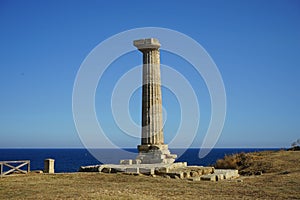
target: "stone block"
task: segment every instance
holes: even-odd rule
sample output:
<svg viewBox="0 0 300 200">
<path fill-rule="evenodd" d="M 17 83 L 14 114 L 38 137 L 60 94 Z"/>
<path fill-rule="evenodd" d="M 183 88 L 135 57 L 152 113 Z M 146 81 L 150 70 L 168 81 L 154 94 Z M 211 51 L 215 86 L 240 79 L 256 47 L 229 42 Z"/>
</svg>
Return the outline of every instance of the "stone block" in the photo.
<svg viewBox="0 0 300 200">
<path fill-rule="evenodd" d="M 126 160 L 120 160 L 120 164 L 125 165 L 132 165 L 132 160 L 130 159 Z"/>
<path fill-rule="evenodd" d="M 216 174 L 216 180 L 219 181 L 225 179 L 225 176 L 222 174 Z"/>
<path fill-rule="evenodd" d="M 155 173 L 155 169 L 153 168 L 139 168 L 139 173 L 147 175 L 154 175 Z"/>
<path fill-rule="evenodd" d="M 139 154 L 136 159 L 137 159 L 141 160 L 141 164 L 154 164 L 159 163 L 166 164 L 170 164 L 175 162 L 175 158 L 178 156 L 174 154 L 171 154 L 169 150 L 167 145 L 140 145 L 138 146 Z"/>
<path fill-rule="evenodd" d="M 82 166 L 79 168 L 79 172 L 101 172 L 101 171 L 104 167 L 105 166 L 97 165 L 93 165 L 91 166 Z"/>
<path fill-rule="evenodd" d="M 183 172 L 184 179 L 185 178 L 190 178 L 190 172 Z"/>
<path fill-rule="evenodd" d="M 198 177 L 199 176 L 198 172 L 194 171 L 190 171 L 190 177 Z"/>
<path fill-rule="evenodd" d="M 136 160 L 132 160 L 132 164 L 141 164 L 141 160 L 139 159 L 134 159 Z"/>
<path fill-rule="evenodd" d="M 175 162 L 177 163 L 172 163 L 169 167 L 170 170 L 181 168 L 186 167 L 187 166 L 187 162 Z"/>
<path fill-rule="evenodd" d="M 103 173 L 111 173 L 111 168 L 107 167 L 105 167 L 100 171 Z"/>
<path fill-rule="evenodd" d="M 112 168 L 111 169 L 110 173 L 116 173 L 121 172 L 125 172 L 126 168 L 114 168 L 116 167 Z"/>
<path fill-rule="evenodd" d="M 167 167 L 161 167 L 157 169 L 157 172 L 160 173 L 169 173 L 169 168 Z"/>
<path fill-rule="evenodd" d="M 204 174 L 210 174 L 214 173 L 214 168 L 212 167 L 202 167 L 202 174 L 206 175 Z"/>
<path fill-rule="evenodd" d="M 200 178 L 201 180 L 206 181 L 217 181 L 217 176 L 214 174 L 209 174 L 205 175 L 202 175 Z"/>
<path fill-rule="evenodd" d="M 238 170 L 226 169 L 215 169 L 214 174 L 218 174 L 216 175 L 222 174 L 224 179 L 228 179 L 235 178 L 239 177 Z"/>
<path fill-rule="evenodd" d="M 140 173 L 139 170 L 139 168 L 126 168 L 125 172 L 128 173 Z"/>
<path fill-rule="evenodd" d="M 139 49 L 157 49 L 161 46 L 160 45 L 159 41 L 155 38 L 147 38 L 149 39 L 144 39 L 136 40 L 133 42 L 134 46 L 135 46 Z"/>
<path fill-rule="evenodd" d="M 45 159 L 44 162 L 44 173 L 54 173 L 55 169 L 54 168 L 54 164 L 55 160 L 53 159 Z"/>
<path fill-rule="evenodd" d="M 197 172 L 199 176 L 204 175 L 203 172 L 203 170 L 202 169 L 198 169 Z"/>
</svg>

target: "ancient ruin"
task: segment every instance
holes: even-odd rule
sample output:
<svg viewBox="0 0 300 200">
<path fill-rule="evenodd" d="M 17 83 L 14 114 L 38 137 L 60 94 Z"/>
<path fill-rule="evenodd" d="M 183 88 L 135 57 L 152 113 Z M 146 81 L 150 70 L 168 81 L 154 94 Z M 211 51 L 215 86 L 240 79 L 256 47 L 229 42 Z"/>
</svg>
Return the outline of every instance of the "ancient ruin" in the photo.
<svg viewBox="0 0 300 200">
<path fill-rule="evenodd" d="M 143 74 L 142 97 L 142 126 L 141 145 L 138 146 L 139 154 L 140 155 L 136 158 L 140 160 L 142 164 L 163 163 L 173 163 L 177 156 L 169 153 L 171 152 L 168 149 L 168 145 L 164 143 L 162 109 L 161 79 L 160 74 L 160 51 L 159 53 L 160 44 L 158 40 L 154 38 L 148 39 L 134 40 L 134 46 L 138 48 L 143 54 Z"/>
<path fill-rule="evenodd" d="M 171 154 L 168 148 L 168 145 L 164 143 L 162 108 L 161 80 L 160 71 L 160 53 L 159 49 L 161 45 L 157 39 L 153 38 L 149 38 L 147 39 L 134 40 L 133 44 L 143 55 L 143 73 L 142 96 L 142 116 L 141 139 L 141 143 L 138 147 L 138 156 L 134 159 L 121 160 L 119 165 L 111 164 L 88 166 L 82 166 L 78 171 L 85 172 L 120 173 L 141 174 L 155 176 L 159 175 L 164 177 L 186 179 L 194 181 L 203 180 L 216 181 L 224 179 L 230 179 L 238 176 L 238 170 L 217 170 L 213 167 L 193 166 L 188 166 L 186 162 L 174 162 L 178 155 Z"/>
</svg>

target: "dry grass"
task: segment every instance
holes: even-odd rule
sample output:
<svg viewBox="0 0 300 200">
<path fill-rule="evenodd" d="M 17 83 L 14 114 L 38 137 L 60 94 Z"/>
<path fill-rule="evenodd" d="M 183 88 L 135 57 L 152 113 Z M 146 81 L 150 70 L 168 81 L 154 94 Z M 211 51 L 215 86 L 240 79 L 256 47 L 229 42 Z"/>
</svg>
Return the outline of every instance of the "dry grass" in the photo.
<svg viewBox="0 0 300 200">
<path fill-rule="evenodd" d="M 0 178 L 0 199 L 296 199 L 300 199 L 300 168 L 299 164 L 300 156 L 300 152 L 293 152 L 281 151 L 279 152 L 262 152 L 251 155 L 254 160 L 263 160 L 272 163 L 271 173 L 268 173 L 261 176 L 252 176 L 240 177 L 244 182 L 231 181 L 209 182 L 193 182 L 185 180 L 172 179 L 168 179 L 160 177 L 132 176 L 121 174 L 78 173 L 62 174 L 56 174 L 52 175 L 46 174 L 38 174 L 16 175 Z"/>
<path fill-rule="evenodd" d="M 295 170 L 300 169 L 299 163 L 299 159 L 296 155 L 300 153 L 294 151 L 288 152 L 284 150 L 278 151 L 267 151 L 248 153 L 242 153 L 231 155 L 227 155 L 222 159 L 217 160 L 216 165 L 215 163 L 215 168 L 238 169 L 241 175 L 251 175 L 259 173 L 259 172 L 264 173 L 280 172 L 284 170 Z"/>
</svg>

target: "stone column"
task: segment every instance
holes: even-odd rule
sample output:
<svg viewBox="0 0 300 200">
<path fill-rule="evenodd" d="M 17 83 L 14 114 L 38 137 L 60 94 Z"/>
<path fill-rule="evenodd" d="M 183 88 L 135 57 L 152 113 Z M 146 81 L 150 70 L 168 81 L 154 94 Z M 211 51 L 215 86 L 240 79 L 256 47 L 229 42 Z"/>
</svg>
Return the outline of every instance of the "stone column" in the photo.
<svg viewBox="0 0 300 200">
<path fill-rule="evenodd" d="M 163 126 L 162 107 L 161 81 L 160 72 L 160 51 L 159 53 L 160 44 L 158 40 L 154 38 L 147 39 L 134 40 L 134 46 L 138 48 L 143 54 L 143 75 L 142 98 L 142 132 L 141 145 L 138 145 L 139 154 L 138 159 L 141 159 L 142 163 L 171 163 L 175 161 L 176 155 L 171 155 L 166 144 L 164 144 Z"/>
<path fill-rule="evenodd" d="M 164 144 L 163 136 L 162 117 L 162 98 L 161 93 L 160 70 L 160 55 L 159 50 L 160 44 L 158 40 L 153 38 L 146 39 L 138 40 L 134 41 L 134 45 L 143 53 L 143 75 L 142 98 L 142 132 L 141 145 L 159 145 Z"/>
</svg>

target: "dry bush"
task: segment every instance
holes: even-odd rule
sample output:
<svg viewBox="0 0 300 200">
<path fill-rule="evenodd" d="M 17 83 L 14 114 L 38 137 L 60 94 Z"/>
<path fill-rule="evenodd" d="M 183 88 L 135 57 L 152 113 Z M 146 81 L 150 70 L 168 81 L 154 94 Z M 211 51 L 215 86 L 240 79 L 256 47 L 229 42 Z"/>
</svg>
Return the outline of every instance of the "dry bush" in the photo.
<svg viewBox="0 0 300 200">
<path fill-rule="evenodd" d="M 272 169 L 272 163 L 269 161 L 262 160 L 262 156 L 255 155 L 255 153 L 246 153 L 242 152 L 242 153 L 230 155 L 226 155 L 223 159 L 219 159 L 214 166 L 215 168 L 230 169 L 238 169 L 240 172 L 240 174 L 247 175 L 259 174 L 263 173 L 268 172 Z"/>
<path fill-rule="evenodd" d="M 217 161 L 214 167 L 216 168 L 231 169 L 240 169 L 238 170 L 244 169 L 250 166 L 253 160 L 252 157 L 247 154 L 243 152 L 242 153 L 230 155 L 224 155 L 226 156 L 222 159 L 217 160 Z"/>
<path fill-rule="evenodd" d="M 216 168 L 229 169 L 236 169 L 238 168 L 236 155 L 224 155 L 226 156 L 222 159 L 218 159 L 214 167 Z"/>
</svg>

